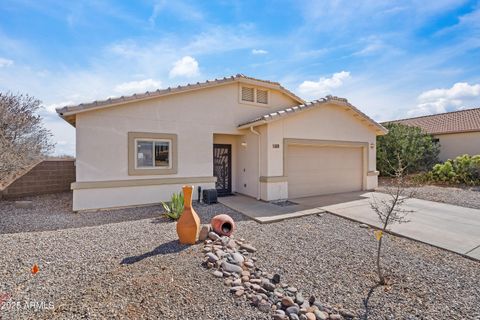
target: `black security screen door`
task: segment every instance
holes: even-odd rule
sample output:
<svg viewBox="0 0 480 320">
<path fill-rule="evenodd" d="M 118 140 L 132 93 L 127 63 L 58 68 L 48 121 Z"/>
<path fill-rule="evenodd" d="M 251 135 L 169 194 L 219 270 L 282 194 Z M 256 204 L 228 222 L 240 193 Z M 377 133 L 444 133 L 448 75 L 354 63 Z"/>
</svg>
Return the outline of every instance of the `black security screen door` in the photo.
<svg viewBox="0 0 480 320">
<path fill-rule="evenodd" d="M 216 185 L 216 189 L 219 196 L 231 195 L 232 190 L 231 185 L 232 185 L 231 178 L 231 145 L 225 144 L 214 144 L 213 149 L 213 175 L 217 178 Z"/>
</svg>

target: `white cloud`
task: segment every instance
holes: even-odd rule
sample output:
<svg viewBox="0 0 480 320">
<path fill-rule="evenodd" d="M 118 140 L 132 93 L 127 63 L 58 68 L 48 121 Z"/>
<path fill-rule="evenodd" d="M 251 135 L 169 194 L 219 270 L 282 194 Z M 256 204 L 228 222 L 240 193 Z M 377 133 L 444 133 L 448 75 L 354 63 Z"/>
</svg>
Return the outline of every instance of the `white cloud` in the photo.
<svg viewBox="0 0 480 320">
<path fill-rule="evenodd" d="M 444 88 L 428 90 L 420 94 L 417 99 L 419 103 L 418 103 L 417 107 L 408 111 L 408 116 L 418 116 L 445 112 L 455 110 L 464 109 L 470 107 L 465 104 L 472 103 L 480 103 L 480 84 L 471 84 L 464 82 L 455 83 L 451 88 Z"/>
<path fill-rule="evenodd" d="M 145 79 L 145 80 L 126 82 L 120 84 L 114 87 L 115 92 L 123 94 L 142 93 L 151 90 L 155 90 L 161 88 L 161 81 L 153 80 L 155 79 Z"/>
<path fill-rule="evenodd" d="M 171 77 L 194 77 L 199 75 L 199 69 L 198 62 L 193 57 L 189 56 L 186 56 L 175 62 L 173 68 L 170 70 L 169 75 Z"/>
<path fill-rule="evenodd" d="M 14 60 L 7 59 L 0 57 L 0 67 L 5 67 L 12 66 L 14 62 L 12 61 Z"/>
<path fill-rule="evenodd" d="M 263 49 L 252 49 L 251 53 L 254 55 L 263 55 L 268 54 L 268 51 Z"/>
<path fill-rule="evenodd" d="M 311 96 L 320 97 L 332 93 L 332 90 L 341 87 L 347 80 L 351 78 L 350 72 L 346 71 L 340 71 L 342 72 L 335 73 L 329 78 L 322 77 L 317 81 L 305 81 L 299 85 L 299 92 L 306 95 Z"/>
</svg>

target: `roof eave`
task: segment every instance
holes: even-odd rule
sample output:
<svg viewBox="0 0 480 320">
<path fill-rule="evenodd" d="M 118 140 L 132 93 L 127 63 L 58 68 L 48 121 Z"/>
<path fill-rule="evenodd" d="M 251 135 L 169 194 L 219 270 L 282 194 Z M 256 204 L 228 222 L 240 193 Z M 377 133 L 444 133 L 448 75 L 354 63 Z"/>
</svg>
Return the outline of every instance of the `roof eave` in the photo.
<svg viewBox="0 0 480 320">
<path fill-rule="evenodd" d="M 225 85 L 237 82 L 250 84 L 264 87 L 276 90 L 286 95 L 292 99 L 300 103 L 305 103 L 305 101 L 290 91 L 283 87 L 278 83 L 248 77 L 240 75 L 222 78 L 195 84 L 190 84 L 173 88 L 169 88 L 152 92 L 148 92 L 141 94 L 136 94 L 129 96 L 111 99 L 73 106 L 66 106 L 56 109 L 57 113 L 64 116 L 72 115 L 83 112 L 92 111 L 100 109 L 112 107 L 125 104 L 132 102 L 139 102 L 166 96 L 204 89 L 213 87 Z"/>
<path fill-rule="evenodd" d="M 354 112 L 356 113 L 366 121 L 370 122 L 369 127 L 371 126 L 374 130 L 377 136 L 385 135 L 390 131 L 383 126 L 366 115 L 357 108 L 344 99 L 339 98 L 335 97 L 328 97 L 325 99 L 317 100 L 308 104 L 309 105 L 314 104 L 313 108 L 317 107 L 318 105 L 328 103 L 332 103 L 348 107 Z M 254 127 L 266 124 L 277 120 L 282 119 L 286 116 L 292 115 L 300 112 L 313 109 L 312 107 L 301 107 L 292 112 L 287 112 L 281 115 L 274 116 L 270 115 L 254 121 L 241 124 L 236 128 L 241 129 L 246 129 L 250 127 Z"/>
</svg>

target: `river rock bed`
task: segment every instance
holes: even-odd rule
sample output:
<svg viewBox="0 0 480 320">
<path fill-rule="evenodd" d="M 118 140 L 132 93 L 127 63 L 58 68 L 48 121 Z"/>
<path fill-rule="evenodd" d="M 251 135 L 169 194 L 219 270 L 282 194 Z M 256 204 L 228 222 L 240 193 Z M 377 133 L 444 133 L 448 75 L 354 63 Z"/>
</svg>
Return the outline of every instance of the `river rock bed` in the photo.
<svg viewBox="0 0 480 320">
<path fill-rule="evenodd" d="M 211 271 L 212 275 L 217 278 L 222 278 L 224 285 L 230 287 L 230 293 L 239 299 L 243 299 L 248 301 L 262 312 L 271 314 L 274 320 L 330 320 L 353 319 L 356 315 L 349 310 L 323 303 L 311 295 L 307 300 L 300 290 L 282 281 L 281 274 L 273 274 L 256 266 L 257 257 L 255 255 L 257 249 L 243 239 L 234 239 L 233 237 L 221 236 L 204 226 L 201 233 L 208 238 L 204 240 L 202 251 L 206 257 L 202 265 Z"/>
</svg>

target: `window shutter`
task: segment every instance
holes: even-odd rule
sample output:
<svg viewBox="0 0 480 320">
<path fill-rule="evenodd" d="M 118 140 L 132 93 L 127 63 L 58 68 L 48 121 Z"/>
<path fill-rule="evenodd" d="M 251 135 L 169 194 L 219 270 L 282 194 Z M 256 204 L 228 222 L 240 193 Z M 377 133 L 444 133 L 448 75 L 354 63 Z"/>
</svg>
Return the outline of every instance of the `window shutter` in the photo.
<svg viewBox="0 0 480 320">
<path fill-rule="evenodd" d="M 267 90 L 263 90 L 257 89 L 257 103 L 268 104 L 268 92 Z"/>
<path fill-rule="evenodd" d="M 242 87 L 242 100 L 245 101 L 254 102 L 254 88 L 244 87 Z"/>
</svg>

